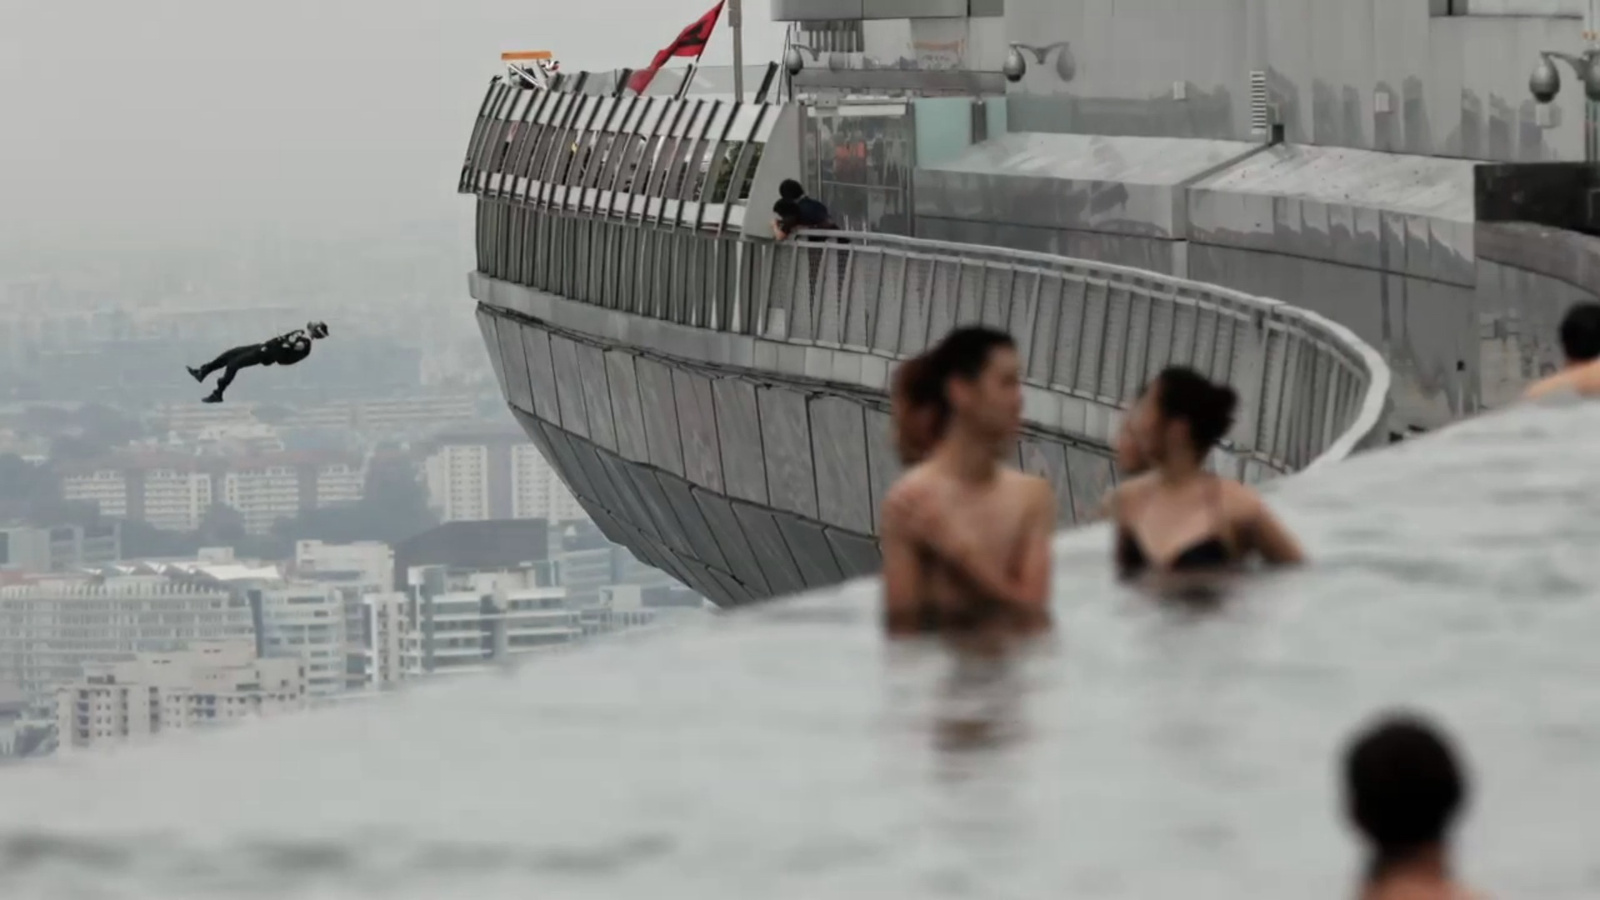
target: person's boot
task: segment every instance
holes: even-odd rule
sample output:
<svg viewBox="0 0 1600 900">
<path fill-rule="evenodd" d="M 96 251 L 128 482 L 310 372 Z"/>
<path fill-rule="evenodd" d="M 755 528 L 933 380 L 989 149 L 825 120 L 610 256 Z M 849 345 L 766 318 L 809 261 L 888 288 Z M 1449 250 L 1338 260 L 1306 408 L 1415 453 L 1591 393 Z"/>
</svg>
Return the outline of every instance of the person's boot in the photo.
<svg viewBox="0 0 1600 900">
<path fill-rule="evenodd" d="M 203 403 L 213 404 L 223 402 L 223 396 L 221 392 L 215 391 L 202 399 Z"/>
<path fill-rule="evenodd" d="M 198 382 L 203 382 L 207 374 L 200 369 L 195 367 L 186 367 L 189 374 Z"/>
</svg>

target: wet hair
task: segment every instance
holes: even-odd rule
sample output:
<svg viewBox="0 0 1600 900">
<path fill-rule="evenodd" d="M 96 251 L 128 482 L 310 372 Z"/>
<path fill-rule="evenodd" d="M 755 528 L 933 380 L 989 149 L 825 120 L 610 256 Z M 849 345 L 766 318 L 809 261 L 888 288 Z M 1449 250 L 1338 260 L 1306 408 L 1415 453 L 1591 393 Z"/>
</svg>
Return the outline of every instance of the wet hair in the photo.
<svg viewBox="0 0 1600 900">
<path fill-rule="evenodd" d="M 779 185 L 779 195 L 783 200 L 796 201 L 805 196 L 805 189 L 796 179 L 786 179 Z"/>
<path fill-rule="evenodd" d="M 1373 851 L 1368 873 L 1369 881 L 1381 878 L 1394 866 L 1423 849 L 1442 844 L 1467 796 L 1465 778 L 1447 741 L 1430 723 L 1413 714 L 1391 714 L 1356 737 L 1345 751 L 1344 772 L 1347 811 L 1352 821 L 1370 843 Z"/>
<path fill-rule="evenodd" d="M 1195 450 L 1202 458 L 1213 449 L 1232 427 L 1239 395 L 1230 387 L 1212 382 L 1195 370 L 1185 367 L 1169 367 L 1160 372 L 1155 381 L 1157 407 L 1163 419 L 1184 421 L 1188 423 Z"/>
<path fill-rule="evenodd" d="M 1559 328 L 1559 338 L 1565 357 L 1572 362 L 1587 362 L 1600 358 L 1600 303 L 1580 303 L 1571 307 L 1564 316 Z"/>
<path fill-rule="evenodd" d="M 951 412 L 947 390 L 949 380 L 956 377 L 970 382 L 979 376 L 989 361 L 993 351 L 1000 348 L 1015 349 L 1015 340 L 1003 331 L 980 326 L 957 328 L 929 351 L 900 365 L 896 370 L 891 388 L 891 402 L 897 430 L 896 438 L 903 464 L 910 465 L 920 460 L 943 435 Z"/>
</svg>

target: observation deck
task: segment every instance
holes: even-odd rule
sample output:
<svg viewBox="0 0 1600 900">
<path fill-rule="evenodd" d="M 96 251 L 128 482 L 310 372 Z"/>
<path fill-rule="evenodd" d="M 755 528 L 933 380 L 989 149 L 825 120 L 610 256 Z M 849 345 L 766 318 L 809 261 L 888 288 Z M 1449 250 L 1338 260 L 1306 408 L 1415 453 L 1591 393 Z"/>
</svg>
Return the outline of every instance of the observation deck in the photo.
<svg viewBox="0 0 1600 900">
<path fill-rule="evenodd" d="M 1189 364 L 1233 385 L 1242 397 L 1240 420 L 1210 464 L 1252 483 L 1330 462 L 1385 439 L 1390 373 L 1380 354 L 1342 324 L 1277 300 L 1157 272 L 1046 253 L 862 231 L 771 240 L 768 210 L 783 178 L 802 178 L 824 151 L 835 162 L 884 136 L 870 133 L 896 104 L 864 104 L 843 110 L 797 102 L 735 102 L 730 98 L 616 95 L 613 78 L 577 76 L 546 90 L 494 81 L 481 105 L 458 186 L 477 201 L 477 265 L 470 281 L 485 339 L 511 411 L 608 536 L 725 607 L 826 585 L 877 571 L 877 504 L 898 471 L 889 439 L 886 387 L 895 361 L 919 353 L 957 324 L 983 322 L 1018 335 L 1026 368 L 1024 428 L 1016 463 L 1055 484 L 1064 527 L 1083 520 L 1116 478 L 1109 447 L 1121 412 L 1151 375 L 1168 364 Z"/>
</svg>

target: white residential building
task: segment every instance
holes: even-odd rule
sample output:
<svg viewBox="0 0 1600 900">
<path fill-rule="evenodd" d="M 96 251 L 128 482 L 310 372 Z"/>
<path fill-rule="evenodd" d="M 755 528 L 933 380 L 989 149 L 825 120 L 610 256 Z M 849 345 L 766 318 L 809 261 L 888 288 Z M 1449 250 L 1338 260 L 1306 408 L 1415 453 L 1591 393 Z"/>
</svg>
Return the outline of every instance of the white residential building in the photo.
<svg viewBox="0 0 1600 900">
<path fill-rule="evenodd" d="M 581 639 L 584 632 L 579 611 L 569 608 L 565 588 L 540 586 L 534 569 L 504 572 L 481 572 L 451 577 L 437 567 L 417 567 L 407 574 L 413 613 L 403 652 L 407 677 L 484 671 L 526 654 L 546 651 Z"/>
<path fill-rule="evenodd" d="M 137 653 L 170 652 L 197 641 L 255 637 L 250 605 L 221 585 L 199 583 L 192 578 L 158 575 L 134 576 L 55 578 L 0 588 L 0 680 L 14 682 L 37 703 L 50 698 L 56 686 L 80 679 L 86 665 L 127 660 Z"/>
<path fill-rule="evenodd" d="M 512 486 L 513 506 L 512 518 L 527 519 L 543 518 L 553 522 L 570 521 L 586 521 L 588 517 L 575 496 L 533 444 L 520 444 L 512 447 Z"/>
<path fill-rule="evenodd" d="M 343 601 L 337 588 L 313 583 L 288 583 L 259 589 L 260 615 L 260 652 L 264 658 L 287 658 L 300 660 L 305 667 L 307 688 L 313 700 L 328 699 L 344 691 L 346 684 L 346 621 Z"/>
<path fill-rule="evenodd" d="M 83 502 L 95 504 L 101 515 L 110 518 L 126 518 L 128 513 L 128 488 L 125 473 L 120 467 L 99 466 L 93 468 L 67 472 L 62 475 L 61 486 L 63 499 L 72 502 Z"/>
<path fill-rule="evenodd" d="M 393 571 L 395 563 L 393 550 L 389 545 L 375 541 L 334 544 L 313 540 L 300 540 L 295 545 L 295 565 L 297 577 L 309 580 L 355 586 L 364 591 L 388 592 L 394 589 Z"/>
<path fill-rule="evenodd" d="M 491 520 L 490 504 L 489 447 L 479 444 L 446 445 L 427 458 L 424 467 L 431 505 L 439 511 L 441 522 Z"/>
<path fill-rule="evenodd" d="M 197 528 L 213 503 L 212 478 L 208 473 L 187 466 L 180 468 L 162 468 L 143 471 L 143 521 L 158 529 L 191 532 Z"/>
<path fill-rule="evenodd" d="M 246 531 L 252 534 L 268 533 L 279 520 L 296 518 L 302 508 L 302 497 L 299 472 L 297 467 L 285 461 L 264 461 L 228 470 L 222 477 L 222 502 L 238 511 L 243 519 Z"/>
<path fill-rule="evenodd" d="M 316 507 L 320 507 L 359 502 L 364 496 L 366 471 L 362 465 L 345 462 L 329 462 L 317 467 L 315 475 L 315 487 Z"/>
<path fill-rule="evenodd" d="M 204 725 L 305 709 L 309 699 L 305 667 L 295 659 L 258 659 L 251 640 L 198 643 L 183 651 L 163 654 L 141 654 L 132 661 L 88 666 L 82 679 L 56 689 L 56 714 L 59 745 L 63 752 L 103 746 L 163 732 L 187 730 Z"/>
<path fill-rule="evenodd" d="M 495 519 L 548 519 L 552 521 L 573 521 L 588 520 L 579 502 L 535 447 L 520 437 L 495 436 L 481 439 L 445 440 L 425 461 L 424 468 L 431 504 L 439 513 L 442 521 L 479 521 Z"/>
<path fill-rule="evenodd" d="M 348 658 L 352 662 L 347 671 L 347 687 L 354 691 L 375 691 L 390 688 L 408 676 L 406 650 L 416 644 L 411 638 L 413 633 L 408 614 L 409 601 L 406 594 L 395 592 L 361 594 L 353 604 L 358 617 L 354 622 L 347 618 L 347 629 L 355 628 L 356 634 L 346 636 L 352 650 Z"/>
</svg>

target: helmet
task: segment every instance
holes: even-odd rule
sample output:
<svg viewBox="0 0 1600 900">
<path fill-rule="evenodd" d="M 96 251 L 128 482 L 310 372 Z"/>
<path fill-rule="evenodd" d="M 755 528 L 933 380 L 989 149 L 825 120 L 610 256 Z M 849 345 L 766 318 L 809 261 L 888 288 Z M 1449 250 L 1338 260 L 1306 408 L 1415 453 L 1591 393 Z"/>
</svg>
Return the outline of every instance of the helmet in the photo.
<svg viewBox="0 0 1600 900">
<path fill-rule="evenodd" d="M 322 322 L 310 322 L 307 326 L 308 333 L 314 338 L 325 338 L 328 334 L 328 328 L 326 324 Z"/>
</svg>

